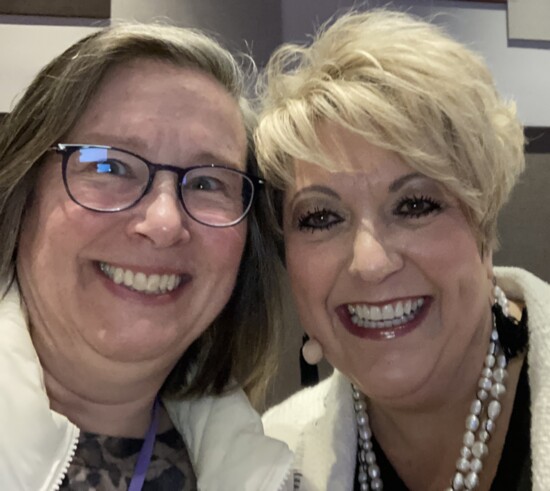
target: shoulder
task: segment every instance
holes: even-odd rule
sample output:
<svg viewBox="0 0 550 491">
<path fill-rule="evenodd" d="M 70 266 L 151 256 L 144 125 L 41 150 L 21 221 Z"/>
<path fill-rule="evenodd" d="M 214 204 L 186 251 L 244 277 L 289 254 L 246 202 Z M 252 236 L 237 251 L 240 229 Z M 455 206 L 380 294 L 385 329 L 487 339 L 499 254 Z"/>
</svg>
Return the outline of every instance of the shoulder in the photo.
<svg viewBox="0 0 550 491">
<path fill-rule="evenodd" d="M 287 415 L 292 415 L 292 423 L 296 425 L 303 425 L 318 417 L 322 411 L 323 402 L 329 389 L 331 378 L 329 378 L 312 387 L 303 389 L 293 395 L 284 401 L 266 411 L 262 417 L 264 426 L 273 424 L 280 420 L 285 420 Z"/>
<path fill-rule="evenodd" d="M 550 316 L 550 284 L 541 279 L 529 272 L 520 268 L 508 267 L 495 267 L 494 270 L 497 277 L 499 286 L 503 289 L 508 297 L 514 300 L 519 300 L 525 303 L 527 309 L 529 321 L 529 327 L 547 324 L 547 320 Z"/>
<path fill-rule="evenodd" d="M 262 417 L 265 433 L 270 436 L 287 442 L 292 449 L 296 448 L 298 440 L 306 428 L 316 425 L 321 420 L 326 419 L 328 413 L 335 409 L 334 404 L 340 397 L 339 393 L 349 389 L 349 383 L 336 371 L 332 376 L 313 387 L 301 390 L 284 401 L 268 410 Z"/>
</svg>

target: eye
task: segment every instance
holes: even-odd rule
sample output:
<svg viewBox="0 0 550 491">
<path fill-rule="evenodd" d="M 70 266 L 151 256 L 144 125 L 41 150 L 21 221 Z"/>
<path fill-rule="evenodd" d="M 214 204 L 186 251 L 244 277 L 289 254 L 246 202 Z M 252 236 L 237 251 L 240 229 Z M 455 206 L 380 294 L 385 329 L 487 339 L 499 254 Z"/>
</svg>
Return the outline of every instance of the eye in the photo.
<svg viewBox="0 0 550 491">
<path fill-rule="evenodd" d="M 323 208 L 324 209 L 317 208 L 312 211 L 309 211 L 305 213 L 298 218 L 298 226 L 299 230 L 307 230 L 313 232 L 320 230 L 327 230 L 340 223 L 344 220 L 340 215 L 333 211 Z"/>
<path fill-rule="evenodd" d="M 394 215 L 405 218 L 420 218 L 427 215 L 438 212 L 442 209 L 442 204 L 428 196 L 413 196 L 409 197 L 402 197 L 399 201 L 393 212 Z"/>
<path fill-rule="evenodd" d="M 103 161 L 99 161 L 92 164 L 96 174 L 122 176 L 127 176 L 131 175 L 131 171 L 130 166 L 121 161 L 117 160 L 105 160 Z"/>
<path fill-rule="evenodd" d="M 223 189 L 224 185 L 222 181 L 216 178 L 209 176 L 195 176 L 185 182 L 184 183 L 184 187 L 189 190 L 204 191 L 219 191 Z"/>
</svg>

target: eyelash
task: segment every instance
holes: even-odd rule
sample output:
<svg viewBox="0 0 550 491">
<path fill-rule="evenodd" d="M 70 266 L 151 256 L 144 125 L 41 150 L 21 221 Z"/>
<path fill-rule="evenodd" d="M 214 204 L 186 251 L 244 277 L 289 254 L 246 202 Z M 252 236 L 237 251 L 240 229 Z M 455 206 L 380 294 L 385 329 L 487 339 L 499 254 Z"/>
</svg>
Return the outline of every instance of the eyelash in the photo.
<svg viewBox="0 0 550 491">
<path fill-rule="evenodd" d="M 323 230 L 328 230 L 335 226 L 343 221 L 343 218 L 336 213 L 326 208 L 316 208 L 312 211 L 309 211 L 305 213 L 298 218 L 298 229 L 302 231 L 305 230 L 312 232 Z M 311 221 L 316 219 L 321 219 L 322 223 L 320 224 L 312 224 Z M 328 217 L 333 217 L 328 221 L 324 221 Z"/>
<path fill-rule="evenodd" d="M 407 218 L 415 218 L 417 219 L 438 212 L 442 210 L 442 204 L 438 201 L 428 196 L 420 195 L 421 196 L 414 195 L 409 197 L 404 197 L 400 199 L 395 208 L 393 214 L 396 216 Z M 406 206 L 411 207 L 416 207 L 420 206 L 425 206 L 425 209 L 405 211 L 401 209 Z"/>
</svg>

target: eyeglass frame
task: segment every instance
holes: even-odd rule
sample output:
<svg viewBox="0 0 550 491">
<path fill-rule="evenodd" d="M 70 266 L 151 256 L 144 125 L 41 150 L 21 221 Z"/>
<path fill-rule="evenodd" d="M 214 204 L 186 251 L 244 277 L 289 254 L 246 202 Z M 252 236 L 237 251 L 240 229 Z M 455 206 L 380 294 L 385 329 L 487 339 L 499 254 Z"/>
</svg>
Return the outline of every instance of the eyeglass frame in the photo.
<svg viewBox="0 0 550 491">
<path fill-rule="evenodd" d="M 65 189 L 71 200 L 83 208 L 92 211 L 100 213 L 115 213 L 128 210 L 138 204 L 145 195 L 151 190 L 155 176 L 158 171 L 168 171 L 177 174 L 177 194 L 180 202 L 185 212 L 190 218 L 199 223 L 206 226 L 216 228 L 226 228 L 237 225 L 245 219 L 253 207 L 254 201 L 265 184 L 265 180 L 255 175 L 234 168 L 234 167 L 218 164 L 209 164 L 197 165 L 189 167 L 180 167 L 168 164 L 154 163 L 139 155 L 131 151 L 117 147 L 105 145 L 58 143 L 48 150 L 58 153 L 62 156 L 62 175 Z M 149 177 L 147 183 L 139 197 L 130 205 L 113 210 L 99 210 L 82 204 L 72 195 L 67 179 L 67 168 L 70 157 L 73 153 L 84 148 L 94 148 L 119 151 L 130 155 L 141 161 L 147 166 L 149 173 Z M 217 225 L 206 223 L 198 219 L 190 213 L 184 201 L 182 188 L 182 184 L 186 174 L 192 171 L 201 168 L 211 169 L 216 168 L 225 169 L 241 175 L 244 178 L 248 179 L 252 185 L 252 194 L 248 206 L 243 212 L 242 216 L 235 220 L 227 224 Z"/>
</svg>

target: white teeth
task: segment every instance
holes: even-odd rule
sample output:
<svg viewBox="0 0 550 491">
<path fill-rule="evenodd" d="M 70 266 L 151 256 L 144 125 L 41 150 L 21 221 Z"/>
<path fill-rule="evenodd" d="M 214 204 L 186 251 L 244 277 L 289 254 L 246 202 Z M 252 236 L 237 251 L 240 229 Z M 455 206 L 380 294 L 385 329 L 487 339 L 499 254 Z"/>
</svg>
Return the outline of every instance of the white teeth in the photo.
<svg viewBox="0 0 550 491">
<path fill-rule="evenodd" d="M 379 307 L 378 306 L 374 306 L 370 308 L 370 320 L 373 321 L 378 321 L 382 319 L 382 313 Z"/>
<path fill-rule="evenodd" d="M 400 301 L 392 304 L 390 303 L 380 306 L 370 306 L 363 304 L 348 304 L 348 312 L 350 313 L 352 322 L 358 326 L 370 328 L 386 328 L 398 326 L 410 321 L 417 315 L 418 311 L 424 303 L 424 298 L 421 297 L 413 300 L 409 299 L 404 302 Z"/>
<path fill-rule="evenodd" d="M 401 301 L 399 301 L 396 305 L 394 311 L 394 317 L 402 317 L 404 313 L 403 305 Z"/>
<path fill-rule="evenodd" d="M 160 281 L 160 275 L 156 274 L 150 275 L 147 281 L 147 291 L 153 293 L 157 290 L 159 289 Z"/>
<path fill-rule="evenodd" d="M 394 309 L 392 305 L 385 305 L 382 310 L 382 314 L 383 320 L 390 320 L 394 318 Z"/>
<path fill-rule="evenodd" d="M 157 274 L 147 275 L 142 272 L 136 272 L 118 267 L 115 267 L 106 263 L 100 263 L 100 270 L 116 284 L 123 284 L 130 289 L 149 294 L 162 294 L 173 290 L 179 286 L 182 280 L 181 276 L 173 274 Z"/>
</svg>

